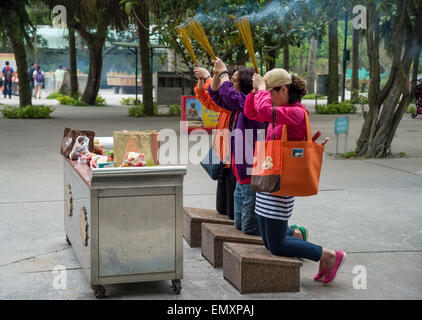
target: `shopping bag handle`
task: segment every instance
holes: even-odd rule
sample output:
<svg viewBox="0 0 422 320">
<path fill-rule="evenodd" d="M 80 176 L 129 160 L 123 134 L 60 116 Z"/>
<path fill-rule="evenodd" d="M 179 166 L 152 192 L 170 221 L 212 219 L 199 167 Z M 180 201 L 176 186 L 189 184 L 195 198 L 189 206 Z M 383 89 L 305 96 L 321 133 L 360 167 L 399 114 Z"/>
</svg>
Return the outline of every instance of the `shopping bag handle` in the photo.
<svg viewBox="0 0 422 320">
<path fill-rule="evenodd" d="M 311 142 L 312 142 L 312 137 L 310 125 L 309 117 L 306 111 L 304 109 L 305 114 L 306 132 L 306 141 Z M 282 130 L 282 134 L 281 139 L 283 142 L 287 142 L 288 141 L 287 136 L 287 126 L 285 125 L 283 125 Z"/>
<path fill-rule="evenodd" d="M 276 110 L 274 106 L 272 106 L 272 114 L 273 118 L 272 125 L 273 123 L 272 130 L 272 140 L 275 140 L 275 131 L 276 125 L 275 127 L 276 119 Z"/>
</svg>

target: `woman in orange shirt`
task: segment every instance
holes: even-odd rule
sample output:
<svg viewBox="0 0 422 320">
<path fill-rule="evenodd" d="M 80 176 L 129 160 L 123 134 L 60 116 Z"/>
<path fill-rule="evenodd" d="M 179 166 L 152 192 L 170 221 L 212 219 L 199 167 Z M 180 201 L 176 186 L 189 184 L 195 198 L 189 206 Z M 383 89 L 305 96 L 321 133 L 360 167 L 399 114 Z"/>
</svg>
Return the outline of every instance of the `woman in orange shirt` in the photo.
<svg viewBox="0 0 422 320">
<path fill-rule="evenodd" d="M 236 185 L 236 179 L 231 169 L 230 162 L 230 149 L 231 141 L 230 132 L 234 126 L 233 123 L 236 115 L 227 109 L 221 108 L 213 101 L 211 99 L 207 90 L 212 80 L 209 71 L 203 68 L 196 67 L 194 71 L 199 83 L 195 87 L 196 96 L 203 106 L 208 109 L 219 113 L 219 115 L 216 126 L 216 133 L 214 143 L 215 151 L 223 162 L 227 162 L 218 179 L 217 188 L 216 209 L 220 214 L 227 215 L 230 219 L 234 220 L 234 202 L 233 195 Z M 233 74 L 235 70 L 230 73 Z"/>
</svg>

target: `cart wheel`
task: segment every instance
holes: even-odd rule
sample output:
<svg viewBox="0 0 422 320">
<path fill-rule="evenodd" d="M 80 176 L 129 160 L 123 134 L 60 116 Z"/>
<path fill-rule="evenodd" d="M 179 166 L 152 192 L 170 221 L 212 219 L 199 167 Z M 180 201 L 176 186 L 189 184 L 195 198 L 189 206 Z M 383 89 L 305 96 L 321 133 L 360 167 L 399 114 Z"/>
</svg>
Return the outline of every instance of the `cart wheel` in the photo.
<svg viewBox="0 0 422 320">
<path fill-rule="evenodd" d="M 411 116 L 414 120 L 416 118 L 417 114 L 411 114 Z"/>
<path fill-rule="evenodd" d="M 95 291 L 94 292 L 96 298 L 104 298 L 106 295 L 106 291 L 105 287 L 101 285 L 98 285 L 91 288 Z"/>
<path fill-rule="evenodd" d="M 71 243 L 67 235 L 66 236 L 66 241 L 68 245 L 71 245 Z"/>
<path fill-rule="evenodd" d="M 172 285 L 170 286 L 173 291 L 176 295 L 179 295 L 181 291 L 182 287 L 181 284 L 181 280 L 177 279 L 176 280 L 172 280 Z"/>
</svg>

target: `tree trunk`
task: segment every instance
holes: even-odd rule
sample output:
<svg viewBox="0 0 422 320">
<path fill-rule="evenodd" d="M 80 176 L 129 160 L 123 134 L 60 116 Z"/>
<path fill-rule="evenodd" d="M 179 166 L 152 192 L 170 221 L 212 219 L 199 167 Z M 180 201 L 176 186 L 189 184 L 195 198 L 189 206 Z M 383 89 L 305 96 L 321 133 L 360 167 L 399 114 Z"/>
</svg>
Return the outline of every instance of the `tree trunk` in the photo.
<svg viewBox="0 0 422 320">
<path fill-rule="evenodd" d="M 154 114 L 152 79 L 152 72 L 150 64 L 150 57 L 149 34 L 149 7 L 147 1 L 141 1 L 139 6 L 136 9 L 136 13 L 140 21 L 141 22 L 137 21 L 137 25 L 139 38 L 139 44 L 141 60 L 142 78 L 142 91 L 143 97 L 142 101 L 144 105 L 146 115 L 153 116 Z"/>
<path fill-rule="evenodd" d="M 86 87 L 82 96 L 82 101 L 90 105 L 95 105 L 96 97 L 97 97 L 100 85 L 102 68 L 102 49 L 105 41 L 98 40 L 91 43 L 88 42 L 89 64 L 89 71 L 88 76 L 87 83 Z"/>
<path fill-rule="evenodd" d="M 299 63 L 297 72 L 300 77 L 303 72 L 304 57 L 303 52 L 304 54 L 304 48 L 301 48 L 299 56 Z"/>
<path fill-rule="evenodd" d="M 176 62 L 175 51 L 172 49 L 167 49 L 167 61 L 168 59 L 167 66 L 167 71 L 170 72 L 174 72 L 176 69 Z"/>
<path fill-rule="evenodd" d="M 7 36 L 8 36 L 15 54 L 15 58 L 17 67 L 17 71 L 19 76 L 19 100 L 20 106 L 32 105 L 31 96 L 31 92 L 29 79 L 28 74 L 28 69 L 25 45 L 24 36 L 22 32 L 23 28 L 18 14 L 13 8 L 4 8 L 5 13 L 4 22 L 6 28 Z"/>
<path fill-rule="evenodd" d="M 327 96 L 328 94 L 327 104 L 338 103 L 339 92 L 339 88 L 338 65 L 339 61 L 338 54 L 338 18 L 334 18 L 329 24 L 329 61 L 328 84 L 328 91 Z"/>
<path fill-rule="evenodd" d="M 354 28 L 353 33 L 353 40 L 352 67 L 352 101 L 358 99 L 359 95 L 359 79 L 358 75 L 359 65 L 359 34 L 360 30 Z"/>
<path fill-rule="evenodd" d="M 394 31 L 393 36 L 393 61 L 389 77 L 385 86 L 380 90 L 380 69 L 379 58 L 380 30 L 379 23 L 380 19 L 377 13 L 375 4 L 371 4 L 367 5 L 369 26 L 366 32 L 366 36 L 370 66 L 370 83 L 368 95 L 369 105 L 369 111 L 365 118 L 360 137 L 358 143 L 356 152 L 358 155 L 377 158 L 384 157 L 391 152 L 391 144 L 398 126 L 407 107 L 410 101 L 411 96 L 409 88 L 409 77 L 411 65 L 415 55 L 415 50 L 417 46 L 414 46 L 415 34 L 411 31 L 406 23 L 406 13 L 409 1 L 405 0 L 397 4 L 397 16 L 392 18 Z"/>
<path fill-rule="evenodd" d="M 312 38 L 311 41 L 309 54 L 307 68 L 307 76 L 306 80 L 307 84 L 307 91 L 310 95 L 311 94 L 315 93 L 316 71 L 316 60 L 318 41 L 314 38 Z"/>
<path fill-rule="evenodd" d="M 290 43 L 286 42 L 283 47 L 283 68 L 288 71 L 289 71 L 290 68 L 289 63 L 289 44 Z"/>
<path fill-rule="evenodd" d="M 415 54 L 413 64 L 412 83 L 412 89 L 415 87 L 418 79 L 419 67 L 419 62 L 421 54 L 421 50 L 422 50 L 419 46 Z"/>
<path fill-rule="evenodd" d="M 273 49 L 269 51 L 268 52 L 267 54 L 268 56 L 266 60 L 266 70 L 268 71 L 274 69 L 276 65 L 276 58 L 278 54 L 279 50 L 277 49 Z"/>
<path fill-rule="evenodd" d="M 96 98 L 98 94 L 99 89 L 101 80 L 102 66 L 102 49 L 104 45 L 107 32 L 108 21 L 103 21 L 97 26 L 95 34 L 90 33 L 80 24 L 75 24 L 74 28 L 78 31 L 81 37 L 86 41 L 88 45 L 89 61 L 89 69 L 87 82 L 86 87 L 83 93 L 82 97 L 82 101 L 90 105 L 95 105 Z"/>
<path fill-rule="evenodd" d="M 69 26 L 69 68 L 70 92 L 70 96 L 75 97 L 78 95 L 78 87 L 77 70 L 76 51 L 75 36 L 75 32 L 73 28 Z"/>
</svg>

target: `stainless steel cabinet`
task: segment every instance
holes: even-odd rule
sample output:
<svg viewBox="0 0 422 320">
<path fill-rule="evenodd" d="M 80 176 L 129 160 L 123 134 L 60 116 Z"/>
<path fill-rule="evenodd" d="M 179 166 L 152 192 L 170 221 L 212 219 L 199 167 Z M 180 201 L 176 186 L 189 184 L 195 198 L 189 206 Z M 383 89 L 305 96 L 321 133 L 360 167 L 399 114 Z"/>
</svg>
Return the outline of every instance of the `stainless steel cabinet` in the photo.
<svg viewBox="0 0 422 320">
<path fill-rule="evenodd" d="M 158 280 L 172 280 L 172 287 L 175 293 L 180 293 L 183 274 L 183 229 L 182 221 L 183 199 L 183 179 L 186 172 L 186 166 L 166 166 L 131 168 L 117 168 L 91 169 L 85 165 L 64 158 L 64 181 L 65 203 L 64 224 L 67 240 L 72 247 L 97 297 L 105 296 L 105 285 L 112 284 Z"/>
</svg>

